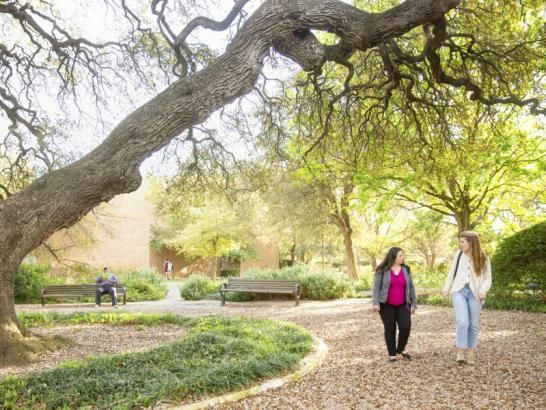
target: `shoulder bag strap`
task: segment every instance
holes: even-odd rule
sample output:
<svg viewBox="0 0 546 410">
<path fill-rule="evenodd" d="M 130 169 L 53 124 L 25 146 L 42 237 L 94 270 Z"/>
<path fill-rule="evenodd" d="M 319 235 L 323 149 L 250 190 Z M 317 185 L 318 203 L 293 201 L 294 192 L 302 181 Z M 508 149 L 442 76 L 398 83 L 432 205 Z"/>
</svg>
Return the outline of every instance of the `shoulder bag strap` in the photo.
<svg viewBox="0 0 546 410">
<path fill-rule="evenodd" d="M 458 269 L 458 268 L 460 261 L 461 257 L 463 253 L 461 250 L 460 252 L 457 259 L 456 266 L 453 278 L 453 280 L 455 279 Z"/>
</svg>

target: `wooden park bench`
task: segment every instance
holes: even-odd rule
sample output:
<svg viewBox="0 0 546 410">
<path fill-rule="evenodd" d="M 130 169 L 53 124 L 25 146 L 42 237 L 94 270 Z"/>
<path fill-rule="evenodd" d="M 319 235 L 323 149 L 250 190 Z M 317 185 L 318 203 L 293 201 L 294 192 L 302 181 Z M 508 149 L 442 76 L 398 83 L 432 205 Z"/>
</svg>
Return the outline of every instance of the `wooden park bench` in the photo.
<svg viewBox="0 0 546 410">
<path fill-rule="evenodd" d="M 53 298 L 57 299 L 64 298 L 78 298 L 91 296 L 95 298 L 96 290 L 99 285 L 91 284 L 83 284 L 79 285 L 55 285 L 47 286 L 41 289 L 41 303 L 44 307 L 46 298 Z M 120 295 L 123 295 L 123 305 L 126 305 L 126 287 L 120 284 L 116 285 L 116 289 L 119 302 Z"/>
<path fill-rule="evenodd" d="M 226 301 L 225 298 L 227 292 L 241 292 L 256 293 L 279 294 L 289 294 L 294 295 L 296 306 L 299 305 L 301 290 L 300 284 L 296 281 L 282 280 L 267 280 L 245 279 L 229 279 L 228 282 L 221 285 L 219 290 L 222 300 L 221 305 L 224 306 Z"/>
</svg>

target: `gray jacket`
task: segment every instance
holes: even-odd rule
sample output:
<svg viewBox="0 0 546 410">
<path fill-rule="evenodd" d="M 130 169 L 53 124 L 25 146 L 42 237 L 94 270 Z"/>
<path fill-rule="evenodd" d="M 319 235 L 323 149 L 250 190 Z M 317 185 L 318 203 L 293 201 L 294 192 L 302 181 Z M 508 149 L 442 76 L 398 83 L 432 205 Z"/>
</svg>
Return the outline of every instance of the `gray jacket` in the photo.
<svg viewBox="0 0 546 410">
<path fill-rule="evenodd" d="M 383 271 L 377 270 L 374 276 L 373 305 L 377 305 L 380 303 L 386 303 L 388 295 L 388 291 L 390 284 L 390 269 L 386 269 Z M 411 305 L 411 308 L 416 309 L 416 294 L 409 266 L 403 265 L 402 268 L 406 281 L 405 289 L 406 297 L 406 304 Z"/>
</svg>

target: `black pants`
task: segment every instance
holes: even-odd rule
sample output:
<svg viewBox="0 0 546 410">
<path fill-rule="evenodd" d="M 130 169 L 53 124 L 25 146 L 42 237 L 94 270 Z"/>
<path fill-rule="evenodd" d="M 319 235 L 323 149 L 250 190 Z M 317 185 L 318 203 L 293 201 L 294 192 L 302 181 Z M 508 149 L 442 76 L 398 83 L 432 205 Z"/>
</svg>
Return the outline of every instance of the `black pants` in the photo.
<svg viewBox="0 0 546 410">
<path fill-rule="evenodd" d="M 116 306 L 117 304 L 117 294 L 116 290 L 112 287 L 98 287 L 96 291 L 96 305 L 100 306 L 101 302 L 101 298 L 103 294 L 108 294 L 111 296 L 112 302 L 112 306 Z"/>
<path fill-rule="evenodd" d="M 388 352 L 390 356 L 396 356 L 397 353 L 402 353 L 406 346 L 410 334 L 411 324 L 411 314 L 406 305 L 396 306 L 385 303 L 380 303 L 380 315 L 384 325 L 385 342 L 386 342 Z M 396 329 L 397 325 L 399 333 L 398 340 L 398 345 L 396 345 Z"/>
</svg>

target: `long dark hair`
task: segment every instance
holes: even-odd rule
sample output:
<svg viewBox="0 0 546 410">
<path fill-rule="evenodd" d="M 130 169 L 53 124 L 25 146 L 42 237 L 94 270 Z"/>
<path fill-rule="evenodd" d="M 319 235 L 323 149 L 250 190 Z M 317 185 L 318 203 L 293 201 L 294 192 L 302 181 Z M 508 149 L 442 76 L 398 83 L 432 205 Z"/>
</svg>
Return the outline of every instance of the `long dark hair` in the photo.
<svg viewBox="0 0 546 410">
<path fill-rule="evenodd" d="M 399 247 L 391 247 L 387 253 L 385 257 L 381 263 L 377 266 L 376 270 L 381 272 L 385 270 L 386 269 L 390 269 L 394 263 L 396 259 L 397 255 L 399 251 L 403 251 L 403 249 Z"/>
</svg>

